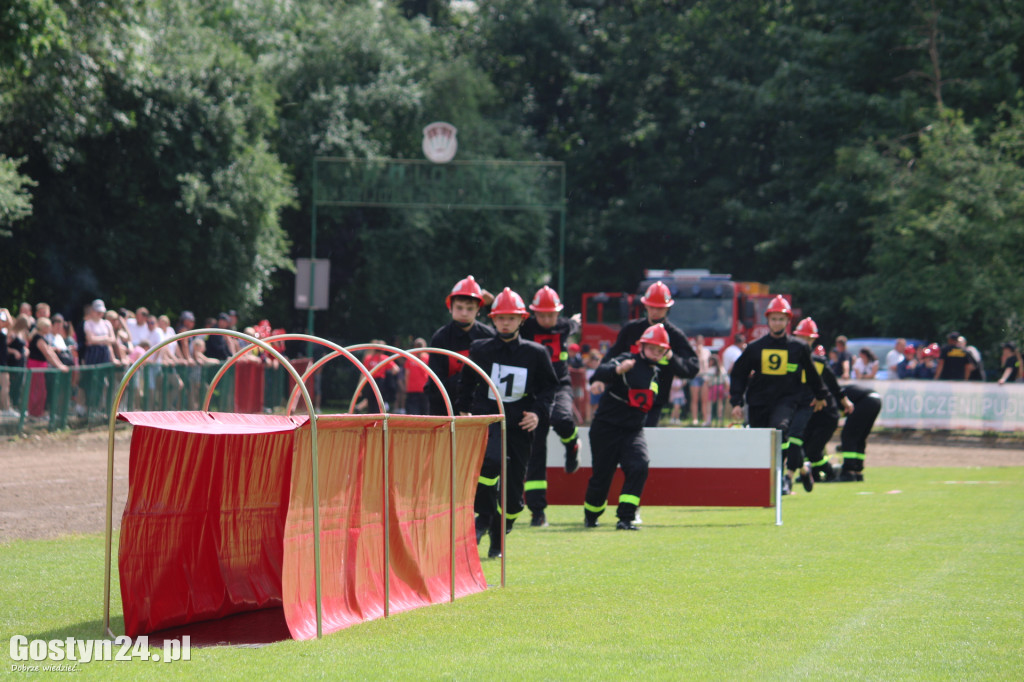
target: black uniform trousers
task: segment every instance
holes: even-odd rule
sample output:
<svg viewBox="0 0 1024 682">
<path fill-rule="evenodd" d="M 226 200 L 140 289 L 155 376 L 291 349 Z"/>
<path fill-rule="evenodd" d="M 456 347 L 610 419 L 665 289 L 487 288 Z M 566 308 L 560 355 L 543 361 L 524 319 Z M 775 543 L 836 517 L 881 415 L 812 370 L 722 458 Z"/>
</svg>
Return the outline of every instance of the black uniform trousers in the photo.
<svg viewBox="0 0 1024 682">
<path fill-rule="evenodd" d="M 525 499 L 527 507 L 534 512 L 543 511 L 547 506 L 546 494 L 547 486 L 546 472 L 547 464 L 547 434 L 552 428 L 565 444 L 573 442 L 577 435 L 577 428 L 573 416 L 572 384 L 561 384 L 555 393 L 550 420 L 543 414 L 539 414 L 539 423 L 533 434 L 532 448 L 526 472 Z"/>
<path fill-rule="evenodd" d="M 881 410 L 881 399 L 877 392 L 866 389 L 854 385 L 850 385 L 845 388 L 846 397 L 854 404 L 854 410 L 847 418 L 841 433 L 840 454 L 844 456 L 843 471 L 856 472 L 863 472 L 866 449 L 866 441 Z"/>
<path fill-rule="evenodd" d="M 499 485 L 504 485 L 506 492 L 506 515 L 508 527 L 524 510 L 523 499 L 523 490 L 526 467 L 532 443 L 533 433 L 525 431 L 518 426 L 522 416 L 522 410 L 511 410 L 506 404 L 506 414 L 507 462 L 506 467 L 507 481 L 500 481 L 501 467 L 501 423 L 490 424 L 488 431 L 488 439 L 475 496 L 474 509 L 478 516 L 478 522 L 482 528 L 484 523 L 500 524 L 500 492 Z"/>
<path fill-rule="evenodd" d="M 813 413 L 813 409 L 803 397 L 798 395 L 786 398 L 774 404 L 762 405 L 750 405 L 748 413 L 749 423 L 752 428 L 774 428 L 782 431 L 783 450 L 785 458 L 785 465 L 788 470 L 795 471 L 802 468 L 804 459 L 803 440 L 806 427 Z"/>
<path fill-rule="evenodd" d="M 648 474 L 649 460 L 647 445 L 642 428 L 621 428 L 596 419 L 590 427 L 590 440 L 592 456 L 592 473 L 585 495 L 585 517 L 595 519 L 603 513 L 616 469 L 621 466 L 624 474 L 624 481 L 617 510 L 617 518 L 633 522 Z"/>
<path fill-rule="evenodd" d="M 830 400 L 828 406 L 812 415 L 805 430 L 803 440 L 804 456 L 811 465 L 816 480 L 831 480 L 834 476 L 834 472 L 825 449 L 829 441 L 837 428 L 840 415 L 838 410 Z"/>
</svg>

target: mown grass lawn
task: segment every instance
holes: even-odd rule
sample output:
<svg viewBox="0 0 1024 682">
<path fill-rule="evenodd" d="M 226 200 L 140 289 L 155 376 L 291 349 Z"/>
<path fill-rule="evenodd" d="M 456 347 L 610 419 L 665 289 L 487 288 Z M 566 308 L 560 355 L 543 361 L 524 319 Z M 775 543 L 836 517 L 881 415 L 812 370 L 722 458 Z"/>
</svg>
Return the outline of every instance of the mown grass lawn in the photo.
<svg viewBox="0 0 1024 682">
<path fill-rule="evenodd" d="M 580 508 L 550 508 L 548 529 L 517 528 L 508 538 L 508 586 L 442 605 L 396 615 L 307 642 L 286 641 L 258 648 L 194 648 L 189 662 L 95 662 L 79 665 L 76 678 L 341 679 L 570 680 L 817 679 L 1024 680 L 1024 468 L 872 469 L 866 483 L 819 485 L 814 492 L 784 499 L 783 527 L 775 526 L 773 510 L 644 507 L 641 532 L 617 532 L 607 514 L 602 528 L 584 531 Z M 99 638 L 102 632 L 103 537 L 79 536 L 51 541 L 19 541 L 0 545 L 0 617 L 4 671 L 13 675 L 9 641 L 17 633 L 32 639 Z M 499 562 L 484 561 L 490 583 L 499 582 Z"/>
</svg>

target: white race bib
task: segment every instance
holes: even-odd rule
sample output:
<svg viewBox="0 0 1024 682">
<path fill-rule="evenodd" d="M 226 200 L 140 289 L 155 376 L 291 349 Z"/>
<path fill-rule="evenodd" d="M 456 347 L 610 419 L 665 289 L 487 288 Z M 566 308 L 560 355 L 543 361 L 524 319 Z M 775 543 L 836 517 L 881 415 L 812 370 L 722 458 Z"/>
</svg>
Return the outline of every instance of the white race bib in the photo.
<svg viewBox="0 0 1024 682">
<path fill-rule="evenodd" d="M 500 396 L 495 397 L 490 389 L 487 396 L 493 400 L 499 400 L 504 403 L 511 403 L 519 400 L 525 395 L 527 380 L 527 368 L 511 366 L 493 363 L 491 373 L 491 379 L 497 387 Z"/>
</svg>

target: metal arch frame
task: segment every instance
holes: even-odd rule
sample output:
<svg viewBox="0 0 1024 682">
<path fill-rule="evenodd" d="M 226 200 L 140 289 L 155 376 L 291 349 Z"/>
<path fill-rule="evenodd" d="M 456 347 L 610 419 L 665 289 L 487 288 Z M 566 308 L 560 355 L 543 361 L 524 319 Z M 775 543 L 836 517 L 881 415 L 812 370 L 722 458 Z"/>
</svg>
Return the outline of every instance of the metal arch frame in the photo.
<svg viewBox="0 0 1024 682">
<path fill-rule="evenodd" d="M 104 605 L 103 630 L 106 635 L 115 637 L 110 628 L 110 583 L 111 579 L 114 452 L 115 428 L 120 401 L 132 377 L 150 358 L 163 348 L 182 339 L 202 335 L 220 334 L 248 341 L 261 348 L 279 360 L 296 381 L 301 383 L 301 378 L 296 370 L 286 358 L 266 343 L 246 334 L 232 330 L 207 328 L 188 331 L 174 335 L 165 339 L 138 358 L 125 372 L 112 405 L 108 423 L 108 447 L 105 546 Z M 315 583 L 317 610 L 317 638 L 322 636 L 321 580 L 319 550 L 319 524 L 317 426 L 311 398 L 304 384 L 300 384 L 302 393 L 310 413 L 312 437 L 311 455 L 313 468 Z M 210 395 L 213 389 L 211 384 Z"/>
<path fill-rule="evenodd" d="M 354 363 L 362 376 L 355 395 L 362 391 L 362 385 L 372 378 L 372 373 L 350 352 L 373 348 L 395 353 L 381 364 L 385 365 L 400 355 L 423 366 L 440 390 L 448 409 L 451 448 L 450 459 L 451 480 L 450 489 L 452 514 L 450 522 L 451 558 L 450 602 L 455 599 L 455 518 L 454 514 L 456 437 L 454 415 L 450 397 L 437 375 L 421 360 L 410 352 L 379 344 L 361 344 L 348 349 L 320 338 L 299 334 L 276 335 L 263 340 L 235 330 L 207 328 L 183 332 L 167 338 L 145 353 L 125 371 L 109 417 L 105 550 L 104 613 L 103 628 L 106 635 L 114 637 L 110 624 L 110 600 L 111 590 L 114 439 L 118 409 L 123 395 L 135 373 L 154 355 L 163 348 L 184 339 L 196 336 L 218 334 L 243 340 L 267 352 L 284 366 L 296 384 L 289 402 L 286 416 L 290 417 L 300 393 L 305 401 L 311 425 L 311 452 L 314 517 L 314 562 L 317 615 L 317 637 L 322 639 L 322 591 L 320 554 L 319 477 L 317 416 L 304 381 L 326 362 L 342 354 Z M 301 376 L 287 358 L 271 346 L 271 342 L 295 339 L 316 343 L 332 348 L 333 352 L 310 366 Z M 388 412 L 383 412 L 384 481 L 383 492 L 385 538 L 389 537 L 388 494 Z M 247 347 L 239 350 L 227 360 L 212 380 L 205 399 L 202 412 L 207 412 L 216 386 L 229 369 L 252 348 Z M 497 387 L 478 365 L 464 356 L 445 349 L 425 348 L 412 351 L 449 355 L 472 367 L 497 396 Z M 498 400 L 502 438 L 501 477 L 506 478 L 506 424 L 503 404 Z M 384 616 L 389 616 L 389 548 L 387 540 L 384 544 L 385 595 Z M 501 588 L 506 585 L 505 536 L 502 532 Z M 505 525 L 506 489 L 502 486 L 501 524 Z M 383 400 L 375 381 L 370 381 L 379 406 L 383 407 Z"/>
<path fill-rule="evenodd" d="M 319 511 L 319 477 L 317 416 L 304 382 L 309 370 L 300 376 L 291 363 L 269 345 L 272 341 L 303 340 L 310 344 L 315 343 L 335 350 L 329 357 L 345 356 L 364 375 L 367 371 L 357 358 L 338 344 L 313 336 L 301 334 L 285 334 L 273 336 L 260 341 L 254 337 L 234 332 L 240 338 L 257 341 L 260 348 L 270 348 L 275 359 L 283 360 L 296 383 L 294 393 L 304 395 L 311 426 L 313 461 L 312 479 L 314 514 L 314 559 L 317 617 L 317 637 L 322 638 L 322 580 Z M 247 347 L 240 349 L 225 361 L 211 381 L 202 410 L 207 413 L 215 388 L 227 371 L 252 349 Z M 389 554 L 388 543 L 385 541 L 385 580 L 385 617 L 389 616 Z M 387 441 L 388 423 L 386 413 L 383 420 L 385 477 L 387 472 Z M 385 538 L 388 538 L 387 516 L 388 492 L 385 485 L 383 493 L 385 528 Z M 374 381 L 373 389 L 379 404 L 384 403 Z M 291 409 L 285 415 L 290 417 Z"/>
<path fill-rule="evenodd" d="M 408 357 L 415 352 L 423 352 L 442 355 L 456 359 L 470 366 L 484 381 L 496 396 L 501 394 L 490 377 L 475 363 L 465 356 L 447 349 L 437 348 L 421 348 L 405 351 L 383 344 L 357 344 L 346 348 L 350 351 L 359 351 L 372 349 L 385 350 L 394 354 L 376 366 L 383 367 L 398 356 Z M 412 357 L 414 361 L 424 366 L 443 397 L 449 414 L 451 435 L 451 479 L 452 508 L 454 509 L 455 472 L 455 436 L 453 407 L 449 396 L 443 384 L 433 371 L 418 358 Z M 501 525 L 503 530 L 506 522 L 506 485 L 504 485 L 507 475 L 507 428 L 503 403 L 499 400 L 497 401 L 501 427 L 501 451 L 500 474 L 502 483 L 501 488 Z M 502 554 L 500 585 L 503 589 L 506 585 L 506 568 L 505 533 L 501 533 Z M 304 374 L 304 380 L 336 355 L 332 354 L 322 358 L 310 366 Z M 453 514 L 451 522 L 452 546 L 452 600 L 454 600 L 454 553 L 455 531 Z M 364 372 L 354 393 L 349 410 L 353 409 L 364 383 L 368 377 Z M 297 397 L 294 391 L 286 406 L 289 414 Z M 383 403 L 375 382 L 371 382 L 380 405 Z M 369 372 L 372 379 L 373 370 Z M 269 337 L 275 339 L 281 337 Z"/>
</svg>

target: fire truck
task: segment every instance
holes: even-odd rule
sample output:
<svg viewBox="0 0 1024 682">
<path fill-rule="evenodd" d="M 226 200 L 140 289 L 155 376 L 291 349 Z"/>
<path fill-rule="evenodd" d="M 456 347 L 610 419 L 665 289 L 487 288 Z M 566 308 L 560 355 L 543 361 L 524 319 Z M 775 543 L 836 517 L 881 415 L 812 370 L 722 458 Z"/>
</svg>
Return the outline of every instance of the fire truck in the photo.
<svg viewBox="0 0 1024 682">
<path fill-rule="evenodd" d="M 765 310 L 773 296 L 767 285 L 757 282 L 733 281 L 729 274 L 713 274 L 708 270 L 696 269 L 657 270 L 648 268 L 635 293 L 617 292 L 596 292 L 582 294 L 581 323 L 581 343 L 604 352 L 614 342 L 623 323 L 642 316 L 644 312 L 640 300 L 650 285 L 660 280 L 668 286 L 675 302 L 669 312 L 669 320 L 691 337 L 704 336 L 705 344 L 716 352 L 732 344 L 737 333 L 744 333 L 749 341 L 766 334 Z"/>
</svg>

